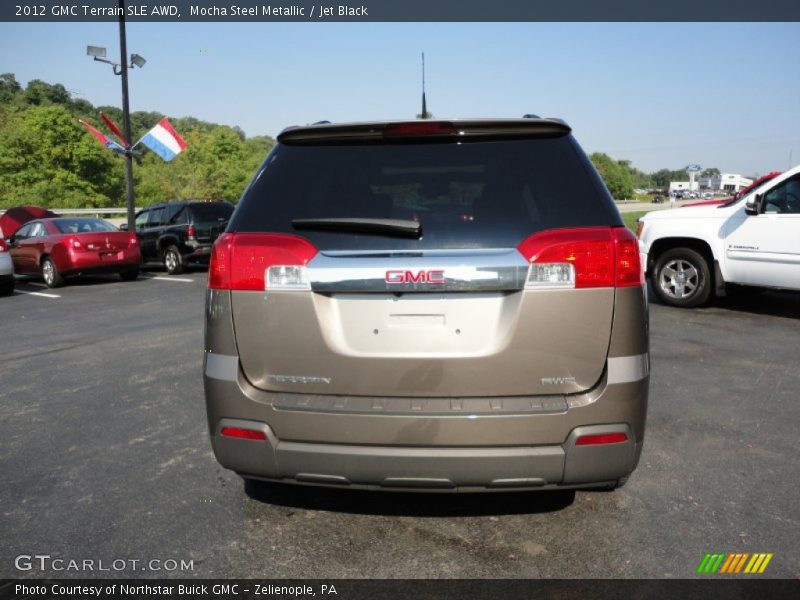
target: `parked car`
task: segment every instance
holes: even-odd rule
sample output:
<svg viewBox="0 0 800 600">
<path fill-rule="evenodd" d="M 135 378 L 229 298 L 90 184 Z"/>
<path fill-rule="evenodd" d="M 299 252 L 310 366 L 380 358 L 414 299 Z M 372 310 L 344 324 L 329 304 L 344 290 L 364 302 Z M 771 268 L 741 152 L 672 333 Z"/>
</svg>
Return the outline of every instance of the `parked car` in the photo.
<svg viewBox="0 0 800 600">
<path fill-rule="evenodd" d="M 120 231 L 110 223 L 101 219 L 60 217 L 39 219 L 25 223 L 7 241 L 17 274 L 41 275 L 46 285 L 52 288 L 62 285 L 67 277 L 92 273 L 119 273 L 124 280 L 134 280 L 138 277 L 141 259 L 138 242 L 135 235 Z"/>
<path fill-rule="evenodd" d="M 209 268 L 203 373 L 211 442 L 219 463 L 248 479 L 375 489 L 488 491 L 620 486 L 636 467 L 643 445 L 649 376 L 647 306 L 635 236 L 627 230 L 606 187 L 562 120 L 526 119 L 321 124 L 286 129 L 245 192 L 224 234 L 215 242 Z"/>
<path fill-rule="evenodd" d="M 8 295 L 13 293 L 15 286 L 15 282 L 13 262 L 8 251 L 8 246 L 4 240 L 0 238 L 0 295 Z"/>
<path fill-rule="evenodd" d="M 176 201 L 153 205 L 137 213 L 135 219 L 136 233 L 138 237 L 145 262 L 161 262 L 169 274 L 180 274 L 189 263 L 207 263 L 213 243 L 226 227 L 235 207 L 226 201 Z"/>
<path fill-rule="evenodd" d="M 638 231 L 641 259 L 652 281 L 655 293 L 664 303 L 679 307 L 701 306 L 714 296 L 725 296 L 728 285 L 753 286 L 800 291 L 800 170 L 798 166 L 761 184 L 731 204 L 686 208 L 648 213 L 640 219 Z"/>
</svg>

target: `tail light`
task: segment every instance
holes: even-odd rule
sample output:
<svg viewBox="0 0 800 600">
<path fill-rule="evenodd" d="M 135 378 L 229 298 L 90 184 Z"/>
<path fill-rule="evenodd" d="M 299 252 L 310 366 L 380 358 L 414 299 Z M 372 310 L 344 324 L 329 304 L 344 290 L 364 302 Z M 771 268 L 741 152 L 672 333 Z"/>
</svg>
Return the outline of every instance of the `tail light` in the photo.
<svg viewBox="0 0 800 600">
<path fill-rule="evenodd" d="M 186 234 L 188 240 L 194 240 L 196 236 L 196 229 L 194 225 L 189 225 L 187 229 Z"/>
<path fill-rule="evenodd" d="M 553 230 L 537 233 L 524 240 L 516 249 L 531 263 L 526 284 L 526 288 L 556 287 L 561 288 L 629 287 L 641 285 L 643 275 L 641 271 L 637 240 L 627 228 L 596 227 Z"/>
<path fill-rule="evenodd" d="M 208 286 L 211 289 L 244 290 L 262 291 L 267 290 L 306 290 L 310 289 L 306 274 L 306 265 L 317 253 L 317 249 L 305 239 L 293 235 L 249 233 L 224 233 L 218 238 L 213 247 L 210 260 Z"/>
<path fill-rule="evenodd" d="M 83 250 L 83 245 L 81 240 L 74 236 L 69 236 L 71 237 L 66 238 L 65 243 L 69 249 Z"/>
<path fill-rule="evenodd" d="M 138 245 L 138 239 L 136 234 L 135 233 L 131 233 L 129 238 L 129 242 L 128 243 L 129 247 L 133 247 Z"/>
</svg>

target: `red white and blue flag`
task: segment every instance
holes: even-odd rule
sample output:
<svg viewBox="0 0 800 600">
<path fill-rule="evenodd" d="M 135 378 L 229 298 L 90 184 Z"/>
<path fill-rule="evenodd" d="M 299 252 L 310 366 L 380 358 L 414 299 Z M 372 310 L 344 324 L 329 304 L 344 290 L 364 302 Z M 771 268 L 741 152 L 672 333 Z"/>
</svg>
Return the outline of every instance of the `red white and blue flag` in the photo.
<svg viewBox="0 0 800 600">
<path fill-rule="evenodd" d="M 119 154 L 124 154 L 125 152 L 124 148 L 117 143 L 106 136 L 87 122 L 83 120 L 78 120 L 97 140 L 107 148 Z"/>
<path fill-rule="evenodd" d="M 141 139 L 138 143 L 144 144 L 146 146 L 166 161 L 170 161 L 187 147 L 186 143 L 183 139 L 174 129 L 165 116 L 161 121 L 146 134 Z"/>
</svg>

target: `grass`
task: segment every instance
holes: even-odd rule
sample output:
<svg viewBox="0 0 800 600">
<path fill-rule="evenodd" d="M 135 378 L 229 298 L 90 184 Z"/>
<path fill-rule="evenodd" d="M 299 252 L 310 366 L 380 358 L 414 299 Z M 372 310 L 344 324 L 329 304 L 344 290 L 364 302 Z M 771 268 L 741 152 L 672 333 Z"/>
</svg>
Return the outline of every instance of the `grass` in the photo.
<svg viewBox="0 0 800 600">
<path fill-rule="evenodd" d="M 625 225 L 630 229 L 635 232 L 637 227 L 637 222 L 638 218 L 642 216 L 649 211 L 637 211 L 635 212 L 630 212 L 622 213 L 622 215 Z"/>
</svg>

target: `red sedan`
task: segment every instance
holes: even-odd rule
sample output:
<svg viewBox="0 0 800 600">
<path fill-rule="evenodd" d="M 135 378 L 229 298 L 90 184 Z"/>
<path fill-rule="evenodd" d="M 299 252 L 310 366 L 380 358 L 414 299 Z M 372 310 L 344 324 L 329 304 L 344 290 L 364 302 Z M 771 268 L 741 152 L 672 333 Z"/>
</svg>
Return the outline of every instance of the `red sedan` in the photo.
<svg viewBox="0 0 800 600">
<path fill-rule="evenodd" d="M 41 274 L 48 287 L 57 287 L 63 284 L 65 277 L 82 274 L 115 272 L 120 274 L 123 280 L 134 280 L 138 277 L 141 260 L 141 254 L 136 234 L 131 232 L 121 232 L 109 222 L 94 218 L 42 218 L 27 223 L 21 227 L 8 239 L 10 252 L 17 274 Z"/>
</svg>

